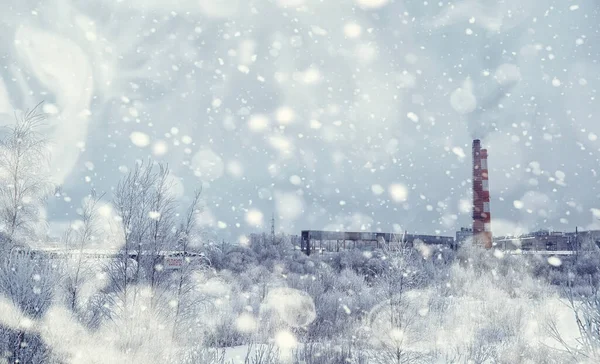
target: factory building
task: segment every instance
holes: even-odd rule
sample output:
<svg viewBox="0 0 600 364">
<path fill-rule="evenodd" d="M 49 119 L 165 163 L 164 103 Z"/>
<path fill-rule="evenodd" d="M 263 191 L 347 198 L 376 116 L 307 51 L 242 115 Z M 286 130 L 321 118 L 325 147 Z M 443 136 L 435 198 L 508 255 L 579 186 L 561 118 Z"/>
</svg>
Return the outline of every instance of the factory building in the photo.
<svg viewBox="0 0 600 364">
<path fill-rule="evenodd" d="M 494 244 L 498 249 L 507 250 L 538 251 L 575 251 L 583 249 L 581 244 L 590 243 L 600 247 L 600 231 L 596 230 L 568 232 L 563 232 L 542 230 L 517 236 L 494 237 Z"/>
<path fill-rule="evenodd" d="M 460 231 L 456 231 L 456 236 L 455 241 L 458 246 L 462 245 L 462 244 L 473 237 L 473 230 L 474 229 L 470 228 L 461 227 Z"/>
<path fill-rule="evenodd" d="M 552 232 L 545 230 L 541 230 L 535 232 L 529 233 L 514 237 L 494 237 L 494 246 L 499 249 L 504 250 L 542 251 L 561 251 L 574 250 L 573 242 L 564 232 Z"/>
<path fill-rule="evenodd" d="M 300 242 L 301 244 L 301 250 L 308 255 L 315 252 L 336 252 L 353 249 L 364 250 L 369 250 L 380 249 L 386 247 L 412 247 L 419 243 L 430 245 L 439 245 L 454 249 L 454 238 L 450 237 L 434 235 L 404 234 L 369 232 L 347 232 L 331 231 L 305 230 L 301 232 Z"/>
</svg>

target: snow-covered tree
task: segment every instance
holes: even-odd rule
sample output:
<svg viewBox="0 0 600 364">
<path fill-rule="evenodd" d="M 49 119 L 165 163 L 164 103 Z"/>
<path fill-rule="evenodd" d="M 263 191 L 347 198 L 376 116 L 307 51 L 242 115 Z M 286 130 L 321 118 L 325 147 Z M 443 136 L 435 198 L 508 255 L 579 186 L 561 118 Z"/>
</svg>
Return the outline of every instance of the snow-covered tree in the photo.
<svg viewBox="0 0 600 364">
<path fill-rule="evenodd" d="M 82 206 L 79 212 L 79 219 L 71 224 L 65 233 L 64 240 L 65 247 L 67 252 L 72 253 L 64 260 L 64 265 L 65 273 L 62 280 L 66 295 L 65 299 L 68 306 L 74 314 L 82 318 L 90 315 L 89 308 L 86 304 L 86 300 L 82 295 L 83 286 L 93 278 L 93 268 L 90 262 L 85 259 L 84 254 L 84 249 L 94 248 L 94 245 L 102 239 L 102 231 L 99 225 L 98 218 L 98 208 L 103 195 L 98 195 L 93 189 L 88 197 L 85 198 Z M 92 297 L 85 297 L 88 299 Z"/>
<path fill-rule="evenodd" d="M 17 116 L 14 125 L 5 126 L 5 132 L 0 139 L 0 227 L 5 233 L 9 241 L 21 237 L 30 237 L 35 231 L 37 226 L 40 222 L 40 210 L 52 188 L 52 184 L 49 177 L 49 145 L 43 131 L 45 116 L 40 110 L 41 103 Z"/>
<path fill-rule="evenodd" d="M 25 250 L 14 251 L 8 256 L 0 256 L 0 307 L 1 314 L 0 323 L 0 351 L 6 360 L 15 363 L 48 363 L 52 357 L 51 349 L 44 342 L 38 333 L 37 323 L 44 315 L 53 302 L 55 288 L 58 282 L 58 276 L 52 262 L 42 256 L 36 256 L 33 252 Z"/>
</svg>

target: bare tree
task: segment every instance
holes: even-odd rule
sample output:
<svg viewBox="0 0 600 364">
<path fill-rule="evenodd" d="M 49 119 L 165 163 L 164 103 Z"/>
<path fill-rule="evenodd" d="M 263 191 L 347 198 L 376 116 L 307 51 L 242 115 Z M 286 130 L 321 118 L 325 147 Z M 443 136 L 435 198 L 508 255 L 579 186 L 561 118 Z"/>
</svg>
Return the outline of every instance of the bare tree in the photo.
<svg viewBox="0 0 600 364">
<path fill-rule="evenodd" d="M 546 323 L 546 328 L 549 334 L 560 346 L 562 351 L 569 356 L 575 361 L 580 362 L 596 362 L 600 357 L 600 291 L 597 285 L 591 278 L 588 284 L 590 291 L 584 294 L 576 294 L 576 288 L 570 283 L 563 290 L 564 303 L 572 312 L 579 334 L 574 343 L 565 338 L 564 333 L 560 330 L 555 318 L 549 317 Z"/>
<path fill-rule="evenodd" d="M 152 205 L 152 190 L 157 180 L 157 176 L 153 169 L 153 165 L 150 161 L 147 165 L 139 162 L 118 185 L 115 192 L 113 203 L 121 223 L 122 229 L 123 248 L 119 259 L 115 261 L 111 270 L 111 276 L 115 291 L 122 293 L 121 302 L 123 309 L 136 300 L 136 294 L 134 290 L 133 296 L 129 298 L 128 283 L 133 282 L 139 282 L 141 269 L 140 258 L 143 253 L 144 243 L 151 226 L 152 221 L 149 217 Z M 130 261 L 133 256 L 136 264 Z"/>
<path fill-rule="evenodd" d="M 9 353 L 10 361 L 16 363 L 41 363 L 49 361 L 50 349 L 46 347 L 40 336 L 27 327 L 43 316 L 52 302 L 56 277 L 55 271 L 48 260 L 37 256 L 30 251 L 23 249 L 12 251 L 12 256 L 7 256 L 0 257 L 0 298 L 7 297 L 15 308 L 22 312 L 17 319 L 19 324 L 12 328 L 0 325 L 0 352 Z M 11 315 L 3 310 L 2 315 Z"/>
<path fill-rule="evenodd" d="M 152 308 L 156 308 L 161 295 L 159 291 L 160 286 L 165 282 L 165 272 L 162 263 L 164 252 L 166 249 L 173 246 L 176 240 L 175 227 L 176 204 L 171 192 L 172 184 L 169 180 L 169 171 L 168 166 L 159 165 L 159 170 L 156 176 L 155 185 L 152 192 L 150 209 L 148 217 L 151 219 L 148 241 L 149 246 L 144 256 L 147 263 L 146 268 L 149 273 L 149 283 L 152 295 L 151 300 Z"/>
<path fill-rule="evenodd" d="M 201 266 L 205 266 L 203 263 L 196 260 L 192 260 L 189 256 L 192 240 L 197 224 L 197 215 L 201 212 L 200 207 L 201 190 L 197 190 L 194 194 L 193 198 L 177 233 L 177 248 L 182 252 L 183 264 L 177 273 L 176 284 L 176 295 L 177 303 L 173 323 L 173 338 L 175 338 L 182 320 L 193 309 L 192 305 L 202 303 L 201 300 L 189 300 L 185 299 L 190 294 L 193 289 L 193 285 L 190 280 L 190 276 L 194 268 Z"/>
<path fill-rule="evenodd" d="M 14 240 L 19 235 L 28 236 L 33 233 L 35 226 L 39 221 L 39 209 L 52 187 L 47 173 L 49 164 L 48 141 L 40 130 L 44 123 L 45 115 L 39 112 L 41 103 L 19 116 L 15 115 L 17 121 L 14 125 L 7 127 L 7 135 L 0 140 L 0 221 L 10 241 Z"/>
<path fill-rule="evenodd" d="M 411 300 L 405 295 L 408 291 L 422 286 L 424 282 L 423 272 L 419 268 L 418 261 L 423 259 L 415 248 L 406 243 L 403 238 L 383 245 L 383 249 L 387 263 L 387 268 L 375 279 L 375 284 L 381 288 L 380 294 L 382 303 L 376 306 L 371 312 L 368 323 L 380 332 L 374 335 L 382 350 L 371 359 L 375 362 L 398 363 L 411 363 L 426 359 L 423 353 L 416 352 L 411 348 L 422 339 L 419 329 L 419 315 Z"/>
<path fill-rule="evenodd" d="M 63 281 L 67 292 L 67 304 L 74 313 L 79 313 L 78 305 L 80 298 L 80 294 L 81 286 L 88 277 L 89 273 L 89 267 L 83 259 L 83 250 L 97 241 L 101 233 L 97 223 L 98 205 L 104 195 L 98 196 L 93 189 L 89 196 L 85 200 L 81 209 L 79 223 L 75 226 L 71 225 L 67 230 L 65 234 L 64 240 L 67 250 L 71 252 L 72 256 L 68 259 L 66 268 L 67 273 Z"/>
<path fill-rule="evenodd" d="M 128 341 L 125 345 L 132 350 L 138 350 L 142 344 L 138 337 L 141 332 L 150 332 L 153 323 L 162 322 L 169 317 L 173 317 L 173 333 L 168 336 L 172 338 L 183 320 L 197 305 L 202 303 L 202 299 L 193 294 L 194 283 L 191 277 L 196 270 L 207 265 L 198 261 L 198 254 L 191 252 L 196 235 L 197 216 L 200 211 L 200 191 L 196 192 L 187 213 L 182 217 L 181 226 L 177 229 L 177 204 L 171 192 L 172 187 L 167 166 L 159 164 L 137 164 L 119 184 L 115 191 L 113 202 L 117 214 L 122 226 L 121 234 L 124 246 L 118 256 L 107 269 L 109 284 L 105 290 L 105 296 L 110 309 L 107 313 L 107 318 L 123 330 Z M 177 258 L 183 259 L 183 264 L 175 271 L 167 269 L 164 259 L 168 259 L 174 253 Z M 139 305 L 150 307 L 145 314 L 150 321 L 145 322 L 133 319 L 138 314 L 135 308 Z"/>
</svg>

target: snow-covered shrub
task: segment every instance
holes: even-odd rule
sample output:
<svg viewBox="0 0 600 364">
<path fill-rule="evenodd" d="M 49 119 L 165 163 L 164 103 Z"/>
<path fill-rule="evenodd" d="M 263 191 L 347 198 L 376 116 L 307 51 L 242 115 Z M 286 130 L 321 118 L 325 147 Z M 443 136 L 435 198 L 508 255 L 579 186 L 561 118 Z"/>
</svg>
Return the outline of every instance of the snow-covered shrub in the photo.
<svg viewBox="0 0 600 364">
<path fill-rule="evenodd" d="M 223 261 L 223 268 L 229 270 L 235 273 L 243 273 L 251 267 L 255 266 L 259 263 L 255 252 L 251 249 L 247 247 L 241 246 L 235 246 L 228 249 Z"/>
<path fill-rule="evenodd" d="M 333 345 L 328 343 L 310 342 L 297 349 L 294 355 L 294 363 L 327 364 L 368 364 L 367 354 L 363 353 L 361 348 L 356 347 L 350 343 L 337 344 Z"/>
<path fill-rule="evenodd" d="M 47 260 L 37 258 L 29 252 L 25 253 L 17 253 L 13 251 L 12 254 L 0 256 L 0 318 L 0 355 L 4 355 L 5 359 L 12 362 L 43 363 L 51 360 L 52 356 L 51 350 L 43 341 L 38 332 L 38 322 L 44 315 L 52 303 L 55 287 L 58 283 L 56 268 Z"/>
</svg>

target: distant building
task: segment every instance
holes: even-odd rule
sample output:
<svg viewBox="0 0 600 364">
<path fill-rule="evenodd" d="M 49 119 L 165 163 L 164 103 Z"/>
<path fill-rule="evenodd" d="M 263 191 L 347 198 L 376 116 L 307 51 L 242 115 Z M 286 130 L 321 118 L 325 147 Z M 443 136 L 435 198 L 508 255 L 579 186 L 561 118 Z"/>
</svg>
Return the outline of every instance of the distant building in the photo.
<svg viewBox="0 0 600 364">
<path fill-rule="evenodd" d="M 315 251 L 322 252 L 326 251 L 335 252 L 346 250 L 373 250 L 396 245 L 409 246 L 414 246 L 419 242 L 428 245 L 441 245 L 450 248 L 454 248 L 454 238 L 450 237 L 435 235 L 402 234 L 371 232 L 351 232 L 331 231 L 305 230 L 301 232 L 300 242 L 302 251 L 309 255 Z"/>
<path fill-rule="evenodd" d="M 456 231 L 456 244 L 459 246 L 466 242 L 469 239 L 473 237 L 473 229 L 471 228 L 467 228 L 461 227 L 460 231 Z"/>
<path fill-rule="evenodd" d="M 579 250 L 583 242 L 590 241 L 600 247 L 600 231 L 596 230 L 572 232 L 563 232 L 543 230 L 533 232 L 517 236 L 494 237 L 494 245 L 498 248 L 504 250 L 515 250 L 519 249 L 525 251 L 572 251 Z"/>
<path fill-rule="evenodd" d="M 550 232 L 546 230 L 541 230 L 517 236 L 512 236 L 494 237 L 494 244 L 498 249 L 507 250 L 542 251 L 559 251 L 572 250 L 569 239 L 563 232 Z"/>
<path fill-rule="evenodd" d="M 569 239 L 574 247 L 577 248 L 581 247 L 582 243 L 590 242 L 594 244 L 600 248 L 600 230 L 590 230 L 586 231 L 581 231 L 564 233 Z"/>
</svg>

